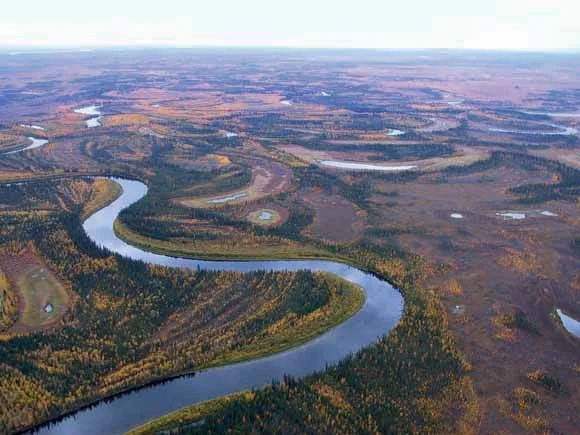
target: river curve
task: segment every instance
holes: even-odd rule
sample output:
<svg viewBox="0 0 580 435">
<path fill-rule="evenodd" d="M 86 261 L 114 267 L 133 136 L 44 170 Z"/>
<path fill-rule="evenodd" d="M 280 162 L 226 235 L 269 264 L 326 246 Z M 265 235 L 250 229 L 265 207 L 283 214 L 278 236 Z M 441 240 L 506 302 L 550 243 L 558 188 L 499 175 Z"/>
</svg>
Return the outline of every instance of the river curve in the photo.
<svg viewBox="0 0 580 435">
<path fill-rule="evenodd" d="M 257 270 L 302 270 L 323 271 L 333 273 L 362 287 L 366 295 L 364 304 L 360 311 L 343 323 L 305 344 L 278 354 L 250 361 L 204 370 L 191 377 L 180 377 L 162 384 L 135 390 L 131 393 L 100 402 L 94 407 L 77 412 L 58 422 L 43 426 L 37 432 L 43 434 L 118 434 L 180 408 L 242 390 L 261 387 L 286 374 L 301 377 L 320 370 L 371 344 L 393 328 L 400 319 L 403 308 L 403 299 L 400 293 L 388 283 L 370 274 L 345 264 L 322 260 L 258 261 L 209 261 L 179 258 L 151 253 L 128 244 L 114 234 L 113 224 L 120 212 L 146 195 L 147 187 L 142 182 L 113 178 L 123 187 L 123 193 L 119 198 L 87 219 L 83 225 L 87 234 L 96 244 L 125 257 L 163 266 L 249 272 Z"/>
</svg>

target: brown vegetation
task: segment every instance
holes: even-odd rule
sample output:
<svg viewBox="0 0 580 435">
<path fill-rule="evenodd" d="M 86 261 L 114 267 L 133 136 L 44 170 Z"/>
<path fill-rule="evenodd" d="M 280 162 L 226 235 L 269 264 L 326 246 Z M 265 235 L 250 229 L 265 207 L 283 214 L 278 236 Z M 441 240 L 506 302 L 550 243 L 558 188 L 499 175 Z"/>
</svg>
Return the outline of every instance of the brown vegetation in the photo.
<svg viewBox="0 0 580 435">
<path fill-rule="evenodd" d="M 303 201 L 305 202 L 315 210 L 315 215 L 313 224 L 306 231 L 315 237 L 324 240 L 341 243 L 351 242 L 361 235 L 364 229 L 365 225 L 366 212 L 357 208 L 353 203 L 338 195 L 327 195 L 321 192 L 312 191 L 308 192 L 300 192 L 299 194 Z"/>
<path fill-rule="evenodd" d="M 245 55 L 193 53 L 147 58 L 150 70 L 135 67 L 146 55 L 133 53 L 111 60 L 99 56 L 68 58 L 40 56 L 33 67 L 23 56 L 7 59 L 2 90 L 10 90 L 0 106 L 0 148 L 6 151 L 23 142 L 30 131 L 17 127 L 20 123 L 45 125 L 51 143 L 39 150 L 0 158 L 0 180 L 12 182 L 29 178 L 114 173 L 146 180 L 161 212 L 141 215 L 140 233 L 120 224 L 117 229 L 128 239 L 149 248 L 190 255 L 255 257 L 331 257 L 358 263 L 399 283 L 412 278 L 441 296 L 443 313 L 450 313 L 447 327 L 473 368 L 435 401 L 423 394 L 416 402 L 433 420 L 444 421 L 444 405 L 456 404 L 447 396 L 470 397 L 469 406 L 457 412 L 454 429 L 484 433 L 532 431 L 562 433 L 578 433 L 578 340 L 564 333 L 550 314 L 557 306 L 579 319 L 580 259 L 571 241 L 579 239 L 578 188 L 553 167 L 556 161 L 579 169 L 578 137 L 500 134 L 489 132 L 486 127 L 517 125 L 541 130 L 549 122 L 578 127 L 578 119 L 532 119 L 514 110 L 574 111 L 579 107 L 577 58 L 525 55 L 520 61 L 479 54 L 468 61 L 457 53 L 426 61 L 412 54 L 357 54 L 321 53 L 315 60 L 295 52 L 283 59 L 258 52 Z M 38 193 L 56 192 L 55 200 L 36 202 L 35 190 L 27 190 L 20 204 L 7 191 L 0 199 L 3 220 L 8 212 L 18 222 L 36 205 L 34 216 L 44 218 L 57 210 L 88 214 L 116 195 L 109 185 L 77 181 Z M 377 144 L 409 150 L 430 145 L 453 147 L 450 154 L 430 158 L 410 157 L 422 170 L 420 175 L 349 173 L 309 168 L 318 158 L 400 164 L 402 160 L 380 160 L 381 150 L 368 151 Z M 16 410 L 33 402 L 43 409 L 61 400 L 41 382 L 3 365 L 0 389 Z M 311 393 L 326 403 L 319 415 L 351 416 L 356 404 L 377 397 L 375 391 L 355 392 L 340 382 L 314 382 Z M 0 324 L 6 328 L 14 314 L 17 278 L 4 263 L 11 253 L 0 261 L 11 285 L 0 284 Z M 87 129 L 75 108 L 91 104 L 104 104 L 108 113 L 101 128 Z M 248 214 L 266 208 L 281 213 L 280 223 L 265 227 L 248 224 Z M 127 302 L 96 290 L 91 310 L 121 310 Z M 534 203 L 509 189 L 532 184 L 549 193 Z M 244 191 L 249 196 L 226 206 L 208 206 L 206 200 Z M 526 220 L 507 220 L 495 215 L 508 209 L 526 212 Z M 486 160 L 500 150 L 516 154 L 498 166 Z M 364 366 L 355 368 L 374 382 L 386 373 Z M 36 420 L 27 412 L 12 416 L 17 427 Z M 50 370 L 60 370 L 71 354 L 57 354 Z M 94 261 L 89 270 L 109 270 L 111 260 Z M 85 368 L 100 356 L 86 352 L 82 358 Z M 386 137 L 390 128 L 406 130 L 406 136 Z M 281 393 L 300 402 L 301 396 L 290 387 Z M 417 336 L 410 332 L 400 341 L 402 349 Z M 548 384 L 555 380 L 565 387 L 557 394 Z M 519 327 L 524 324 L 521 312 L 538 333 Z M 551 159 L 542 164 L 526 159 L 532 155 Z M 543 209 L 559 214 L 556 218 L 540 215 Z M 5 236 L 15 223 L 7 223 L 0 231 Z M 224 138 L 224 131 L 235 131 L 239 137 Z M 293 100 L 292 107 L 280 104 L 283 99 Z M 228 188 L 231 179 L 245 182 Z M 107 384 L 100 393 L 115 389 Z M 151 227 L 159 234 L 144 234 Z M 416 346 L 417 356 L 426 348 Z M 338 148 L 353 145 L 348 152 Z"/>
</svg>

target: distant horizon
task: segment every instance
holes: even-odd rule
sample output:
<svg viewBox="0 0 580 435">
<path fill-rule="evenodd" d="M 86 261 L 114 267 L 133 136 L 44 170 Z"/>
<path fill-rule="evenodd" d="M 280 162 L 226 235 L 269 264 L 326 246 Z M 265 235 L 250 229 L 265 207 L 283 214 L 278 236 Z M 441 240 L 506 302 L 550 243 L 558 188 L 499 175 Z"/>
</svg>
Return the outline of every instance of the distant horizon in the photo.
<svg viewBox="0 0 580 435">
<path fill-rule="evenodd" d="M 542 49 L 526 48 L 469 48 L 447 47 L 384 47 L 348 46 L 342 47 L 338 46 L 260 45 L 251 45 L 201 44 L 197 45 L 143 44 L 136 43 L 132 44 L 106 44 L 94 45 L 90 44 L 68 45 L 40 45 L 28 44 L 20 45 L 0 44 L 0 51 L 11 50 L 19 50 L 24 53 L 30 51 L 45 51 L 90 52 L 104 50 L 136 50 L 159 49 L 181 49 L 185 50 L 206 49 L 241 49 L 264 50 L 325 51 L 353 51 L 394 52 L 471 52 L 498 53 L 551 54 L 580 53 L 580 48 L 546 48 Z"/>
</svg>

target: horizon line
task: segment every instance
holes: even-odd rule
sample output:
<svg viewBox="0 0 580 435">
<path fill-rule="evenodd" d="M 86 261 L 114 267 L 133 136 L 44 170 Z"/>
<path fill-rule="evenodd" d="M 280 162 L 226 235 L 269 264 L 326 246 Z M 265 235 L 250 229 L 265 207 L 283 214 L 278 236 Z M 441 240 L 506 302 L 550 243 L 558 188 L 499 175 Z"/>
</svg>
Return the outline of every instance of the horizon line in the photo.
<svg viewBox="0 0 580 435">
<path fill-rule="evenodd" d="M 288 50 L 299 50 L 358 51 L 390 51 L 409 52 L 430 51 L 471 52 L 522 53 L 529 54 L 536 53 L 540 54 L 563 53 L 580 53 L 580 48 L 480 48 L 458 47 L 381 47 L 321 46 L 265 45 L 239 45 L 217 44 L 193 44 L 189 45 L 138 43 L 126 44 L 82 44 L 76 45 L 50 44 L 42 45 L 28 44 L 20 45 L 0 44 L 0 51 L 8 50 L 12 51 L 19 50 L 24 53 L 34 50 L 44 51 L 49 50 L 83 52 L 88 52 L 101 50 L 162 49 L 261 49 Z"/>
</svg>

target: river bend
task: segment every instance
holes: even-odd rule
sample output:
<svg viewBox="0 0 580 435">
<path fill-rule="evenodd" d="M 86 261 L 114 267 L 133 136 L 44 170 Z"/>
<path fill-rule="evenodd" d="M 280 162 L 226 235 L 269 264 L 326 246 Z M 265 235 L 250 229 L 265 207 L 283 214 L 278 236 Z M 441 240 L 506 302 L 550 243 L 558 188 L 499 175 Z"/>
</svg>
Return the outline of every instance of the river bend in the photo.
<svg viewBox="0 0 580 435">
<path fill-rule="evenodd" d="M 358 285 L 365 291 L 366 298 L 362 308 L 348 320 L 305 344 L 278 354 L 246 362 L 204 370 L 191 377 L 182 377 L 151 387 L 142 388 L 71 415 L 60 421 L 40 428 L 39 434 L 113 434 L 122 433 L 138 425 L 183 407 L 243 390 L 262 387 L 275 379 L 281 379 L 284 373 L 297 377 L 301 377 L 320 370 L 371 344 L 393 328 L 400 319 L 403 308 L 403 299 L 400 293 L 387 282 L 353 267 L 336 262 L 320 260 L 262 261 L 205 261 L 172 257 L 148 252 L 128 244 L 116 236 L 113 225 L 120 212 L 147 195 L 147 186 L 141 182 L 122 179 L 113 179 L 122 186 L 123 192 L 119 198 L 87 219 L 83 226 L 88 236 L 97 244 L 125 257 L 158 265 L 196 269 L 239 271 L 246 272 L 258 270 L 289 271 L 305 270 L 330 272 Z"/>
</svg>

